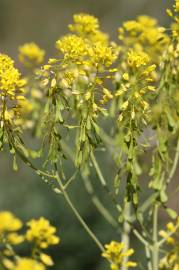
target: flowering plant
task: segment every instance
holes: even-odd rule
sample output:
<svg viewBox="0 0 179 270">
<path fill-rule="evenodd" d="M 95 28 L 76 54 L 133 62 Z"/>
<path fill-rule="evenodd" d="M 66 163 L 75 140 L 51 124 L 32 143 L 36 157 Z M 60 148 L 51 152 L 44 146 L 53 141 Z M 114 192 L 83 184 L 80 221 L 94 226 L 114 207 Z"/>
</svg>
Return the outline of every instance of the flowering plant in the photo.
<svg viewBox="0 0 179 270">
<path fill-rule="evenodd" d="M 170 196 L 168 189 L 176 170 L 179 157 L 178 125 L 179 105 L 179 67 L 178 63 L 179 53 L 179 1 L 175 0 L 172 9 L 166 11 L 173 21 L 168 29 L 158 25 L 157 20 L 148 16 L 139 16 L 134 20 L 126 21 L 118 28 L 119 42 L 112 42 L 107 34 L 101 31 L 98 19 L 91 15 L 81 13 L 74 15 L 73 23 L 69 25 L 69 33 L 56 41 L 57 56 L 49 59 L 46 64 L 44 57 L 46 52 L 34 43 L 28 43 L 19 47 L 19 59 L 27 73 L 23 75 L 15 68 L 13 60 L 5 54 L 0 54 L 0 151 L 9 149 L 13 159 L 13 168 L 18 170 L 17 157 L 33 170 L 56 193 L 63 197 L 81 224 L 100 250 L 102 255 L 109 263 L 112 270 L 126 270 L 131 267 L 152 270 L 179 270 L 179 259 L 177 234 L 179 224 L 176 211 L 168 207 Z M 16 270 L 43 270 L 45 266 L 53 265 L 52 259 L 41 251 L 51 245 L 59 243 L 55 230 L 46 219 L 34 220 L 27 223 L 26 241 L 34 243 L 32 258 L 17 258 L 11 246 L 20 243 L 24 237 L 16 232 L 22 227 L 21 222 L 8 212 L 1 212 L 0 217 L 0 239 L 5 245 L 2 254 L 4 268 Z M 90 195 L 93 203 L 100 213 L 119 234 L 119 241 L 112 241 L 104 246 L 80 215 L 69 195 L 69 187 L 77 180 L 77 176 L 81 176 L 86 190 Z M 132 234 L 145 246 L 146 264 L 128 259 L 135 252 L 130 246 L 130 239 Z M 91 179 L 94 171 L 116 211 L 114 216 L 98 196 Z M 111 179 L 107 180 L 98 160 L 100 152 L 110 158 L 113 168 Z M 166 231 L 159 229 L 158 218 L 160 209 L 164 209 L 174 223 L 168 223 Z M 41 143 L 38 150 L 27 148 L 23 135 L 27 131 Z M 32 161 L 36 158 L 40 158 L 42 166 L 37 168 Z M 71 176 L 66 169 L 67 161 L 74 169 Z M 149 197 L 144 201 L 141 191 L 144 187 Z M 10 258 L 6 258 L 6 249 L 11 252 Z M 7 219 L 13 219 L 8 226 Z M 146 154 L 149 162 L 145 162 Z"/>
</svg>

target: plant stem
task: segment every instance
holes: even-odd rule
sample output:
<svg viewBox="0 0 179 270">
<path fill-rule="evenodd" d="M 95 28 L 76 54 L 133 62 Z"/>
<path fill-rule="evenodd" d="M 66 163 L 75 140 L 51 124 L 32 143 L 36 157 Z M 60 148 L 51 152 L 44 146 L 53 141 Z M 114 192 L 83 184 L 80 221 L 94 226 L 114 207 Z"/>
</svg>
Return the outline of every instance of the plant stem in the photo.
<svg viewBox="0 0 179 270">
<path fill-rule="evenodd" d="M 158 208 L 159 206 L 157 202 L 154 206 L 153 215 L 153 241 L 152 254 L 153 270 L 158 270 L 159 258 L 159 253 L 158 236 Z"/>
<path fill-rule="evenodd" d="M 102 186 L 103 186 L 107 193 L 110 197 L 115 206 L 119 213 L 120 211 L 120 214 L 122 210 L 120 206 L 116 200 L 116 199 L 113 195 L 113 194 L 109 189 L 107 185 L 107 183 L 103 175 L 96 159 L 92 151 L 91 154 L 91 158 L 92 162 L 97 174 Z"/>
<path fill-rule="evenodd" d="M 152 270 L 151 254 L 150 250 L 148 246 L 145 246 L 146 255 L 147 263 L 148 270 Z"/>
<path fill-rule="evenodd" d="M 97 196 L 96 195 L 93 187 L 89 179 L 88 180 L 88 176 L 83 176 L 82 174 L 82 176 L 84 183 L 85 187 L 87 191 L 91 197 L 91 199 L 93 203 L 101 214 L 106 220 L 110 224 L 119 231 L 119 225 L 117 221 L 111 214 L 104 206 Z"/>
<path fill-rule="evenodd" d="M 75 207 L 70 198 L 68 194 L 64 189 L 63 185 L 57 170 L 57 165 L 55 165 L 56 174 L 56 178 L 62 193 L 67 203 L 73 212 L 76 217 L 88 234 L 93 240 L 102 252 L 104 252 L 104 248 L 102 244 L 91 230 L 81 216 L 78 211 Z"/>
<path fill-rule="evenodd" d="M 125 204 L 124 211 L 124 216 L 125 220 L 123 226 L 123 233 L 121 239 L 121 243 L 122 241 L 125 245 L 125 249 L 128 250 L 130 245 L 130 237 L 129 235 L 131 231 L 131 227 L 129 223 L 128 222 L 129 216 L 130 218 L 131 210 L 131 204 L 132 203 L 128 202 Z M 128 270 L 128 266 L 123 265 L 121 268 L 121 270 Z M 124 257 L 123 263 L 124 261 L 125 265 L 128 261 L 128 257 Z"/>
<path fill-rule="evenodd" d="M 147 242 L 147 240 L 135 229 L 132 230 L 134 234 L 140 241 L 144 246 L 145 248 L 147 263 L 147 268 L 148 270 L 152 270 L 151 254 L 151 252 L 152 248 L 149 242 Z"/>
<path fill-rule="evenodd" d="M 146 239 L 135 229 L 132 230 L 132 231 L 134 234 L 140 241 L 142 243 L 150 249 L 150 244 L 146 241 L 148 240 L 144 240 Z"/>
<path fill-rule="evenodd" d="M 90 196 L 93 203 L 99 212 L 106 220 L 110 224 L 115 228 L 116 228 L 117 232 L 120 232 L 120 230 L 118 222 L 111 214 L 107 208 L 106 208 L 98 197 L 95 193 L 95 191 L 91 182 L 89 178 L 82 172 L 81 176 L 83 180 L 85 188 Z M 74 164 L 75 162 L 75 158 L 73 152 L 66 143 L 62 140 L 62 145 L 68 155 L 72 161 Z"/>
<path fill-rule="evenodd" d="M 179 158 L 179 140 L 178 138 L 177 144 L 176 151 L 174 159 L 173 165 L 171 169 L 170 173 L 166 181 L 167 184 L 169 184 L 174 175 L 177 168 L 177 166 Z"/>
</svg>

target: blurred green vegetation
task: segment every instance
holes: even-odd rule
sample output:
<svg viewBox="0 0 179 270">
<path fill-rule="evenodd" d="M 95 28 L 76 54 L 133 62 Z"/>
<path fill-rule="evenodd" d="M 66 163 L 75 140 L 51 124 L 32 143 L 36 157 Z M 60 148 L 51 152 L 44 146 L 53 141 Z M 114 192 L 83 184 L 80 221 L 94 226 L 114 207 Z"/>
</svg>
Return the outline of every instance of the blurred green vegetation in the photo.
<svg viewBox="0 0 179 270">
<path fill-rule="evenodd" d="M 166 25 L 168 21 L 165 11 L 172 1 L 163 0 L 82 0 L 0 0 L 0 51 L 8 54 L 17 60 L 17 50 L 19 45 L 27 42 L 34 41 L 47 51 L 47 57 L 55 52 L 54 44 L 58 37 L 67 32 L 67 25 L 71 22 L 73 13 L 86 12 L 95 15 L 100 19 L 103 31 L 109 32 L 112 38 L 117 39 L 117 29 L 120 25 L 122 21 L 134 18 L 140 14 L 146 14 L 156 17 L 162 25 Z M 100 258 L 100 254 L 94 243 L 90 239 L 66 205 L 64 201 L 60 196 L 53 193 L 48 185 L 43 184 L 39 177 L 19 161 L 19 171 L 15 172 L 12 169 L 12 162 L 10 156 L 4 153 L 0 153 L 0 209 L 13 211 L 19 217 L 25 221 L 33 217 L 43 216 L 48 218 L 57 228 L 62 241 L 60 247 L 53 247 L 50 251 L 55 261 L 56 265 L 53 269 L 77 270 L 108 269 L 108 266 Z M 78 177 L 69 190 L 72 198 L 80 212 L 91 228 L 98 236 L 103 243 L 107 242 L 112 239 L 119 238 L 110 226 L 100 216 L 94 207 L 82 184 L 82 179 Z M 109 158 L 103 153 L 99 157 L 107 179 L 110 175 L 113 168 Z M 93 176 L 93 182 L 100 195 L 100 197 L 109 208 L 114 211 L 113 207 L 107 198 L 105 193 L 97 182 L 95 173 Z M 25 254 L 26 252 L 25 247 L 20 253 Z M 68 169 L 70 172 L 72 167 L 70 163 Z M 140 247 L 138 247 L 138 252 L 140 256 Z"/>
</svg>

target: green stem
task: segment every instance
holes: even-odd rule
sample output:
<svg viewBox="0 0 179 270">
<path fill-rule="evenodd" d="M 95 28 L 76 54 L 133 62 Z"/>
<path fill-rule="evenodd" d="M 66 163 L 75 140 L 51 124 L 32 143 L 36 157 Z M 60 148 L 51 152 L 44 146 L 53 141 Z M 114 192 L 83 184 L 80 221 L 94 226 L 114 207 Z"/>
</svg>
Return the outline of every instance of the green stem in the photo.
<svg viewBox="0 0 179 270">
<path fill-rule="evenodd" d="M 2 139 L 2 144 L 0 149 L 4 148 L 3 147 L 4 136 L 5 128 L 5 116 L 6 106 L 6 102 L 5 97 L 7 96 L 3 96 L 1 97 L 3 105 L 0 121 L 0 128 L 2 128 L 2 136 L 1 141 Z"/>
<path fill-rule="evenodd" d="M 106 221 L 119 231 L 120 231 L 119 224 L 118 226 L 118 221 L 113 217 L 109 211 L 103 204 L 100 200 L 95 193 L 93 186 L 90 180 L 87 176 L 82 173 L 81 176 L 83 180 L 84 184 L 85 187 L 87 191 L 91 197 L 91 199 L 93 203 L 99 212 L 106 220 Z M 73 152 L 69 147 L 63 140 L 62 142 L 62 146 L 66 152 L 68 156 L 69 156 L 73 163 L 75 163 L 75 158 Z"/>
<path fill-rule="evenodd" d="M 151 254 L 152 247 L 151 246 L 149 242 L 147 242 L 147 240 L 135 229 L 132 230 L 134 234 L 140 241 L 144 246 L 145 247 L 145 251 L 146 255 L 147 263 L 148 270 L 152 270 Z"/>
<path fill-rule="evenodd" d="M 178 139 L 177 144 L 176 151 L 174 159 L 173 165 L 171 169 L 170 173 L 166 181 L 167 184 L 169 184 L 175 173 L 177 166 L 179 158 L 179 141 Z"/>
<path fill-rule="evenodd" d="M 45 172 L 35 167 L 31 161 L 18 149 L 18 145 L 15 144 L 14 139 L 9 131 L 7 129 L 7 133 L 9 137 L 11 143 L 19 157 L 23 162 L 24 163 L 29 167 L 34 170 L 37 175 L 39 175 L 44 181 L 44 178 L 45 176 L 51 178 L 55 178 L 55 176 L 47 173 L 48 172 Z"/>
<path fill-rule="evenodd" d="M 152 254 L 153 270 L 158 270 L 159 260 L 159 253 L 158 236 L 158 208 L 159 206 L 157 202 L 154 206 L 153 215 L 153 241 Z"/>
<path fill-rule="evenodd" d="M 67 192 L 67 191 L 64 190 L 64 187 L 61 180 L 57 170 L 57 165 L 55 165 L 56 174 L 56 178 L 62 193 L 67 203 L 73 212 L 76 217 L 88 234 L 93 240 L 102 252 L 104 252 L 104 248 L 102 244 L 91 230 L 81 216 L 78 211 L 75 207 L 70 198 Z"/>
<path fill-rule="evenodd" d="M 96 159 L 92 151 L 91 153 L 91 160 L 95 169 L 97 174 L 102 186 L 103 186 L 107 193 L 110 197 L 115 206 L 119 213 L 120 211 L 120 214 L 122 210 L 120 206 L 116 200 L 112 193 L 108 188 L 106 181 L 103 175 Z"/>
<path fill-rule="evenodd" d="M 87 176 L 83 176 L 82 174 L 82 176 L 84 183 L 85 187 L 87 191 L 91 197 L 91 199 L 93 203 L 101 214 L 106 220 L 110 224 L 115 228 L 118 230 L 119 230 L 119 225 L 117 221 L 103 205 L 102 203 L 96 195 L 94 191 L 94 189 L 90 181 Z"/>
<path fill-rule="evenodd" d="M 146 245 L 145 246 L 145 250 L 146 254 L 147 264 L 148 270 L 152 270 L 151 254 L 149 247 Z"/>
<path fill-rule="evenodd" d="M 43 178 L 44 181 L 44 175 L 45 177 L 54 178 L 54 175 L 49 174 L 35 167 L 29 159 L 17 149 L 17 147 L 13 144 L 14 149 L 15 147 L 16 152 L 24 163 L 29 167 L 35 171 L 37 175 L 38 175 Z"/>
<path fill-rule="evenodd" d="M 145 238 L 135 229 L 132 230 L 132 231 L 134 234 L 141 242 L 142 243 L 150 249 L 151 248 L 149 243 L 148 243 L 146 239 L 145 241 Z"/>
<path fill-rule="evenodd" d="M 93 163 L 94 167 L 96 171 L 100 181 L 103 187 L 106 188 L 107 186 L 106 180 L 105 180 L 101 171 L 98 164 L 96 159 L 92 151 L 91 153 L 91 159 Z"/>
<path fill-rule="evenodd" d="M 125 218 L 123 226 L 123 233 L 121 239 L 121 243 L 122 241 L 125 245 L 125 250 L 128 250 L 130 245 L 130 237 L 131 227 L 129 223 L 128 222 L 129 216 L 130 218 L 131 210 L 131 203 L 127 202 L 125 205 L 124 210 L 124 218 Z M 123 265 L 121 268 L 121 270 L 128 270 L 128 266 Z M 128 257 L 124 257 L 123 263 L 124 261 L 125 265 L 128 261 Z"/>
<path fill-rule="evenodd" d="M 3 241 L 6 248 L 14 258 L 14 259 L 18 260 L 19 258 L 19 257 L 15 252 L 12 246 L 8 243 L 7 242 L 5 238 Z"/>
</svg>

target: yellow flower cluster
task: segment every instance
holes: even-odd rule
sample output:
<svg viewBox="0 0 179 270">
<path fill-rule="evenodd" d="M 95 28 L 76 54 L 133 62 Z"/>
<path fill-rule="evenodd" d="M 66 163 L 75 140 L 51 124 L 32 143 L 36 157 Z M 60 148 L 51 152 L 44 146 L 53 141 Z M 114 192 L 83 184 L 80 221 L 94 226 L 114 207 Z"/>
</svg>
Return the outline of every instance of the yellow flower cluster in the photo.
<svg viewBox="0 0 179 270">
<path fill-rule="evenodd" d="M 145 66 L 150 61 L 149 57 L 146 53 L 142 52 L 137 52 L 133 50 L 130 50 L 128 53 L 128 62 L 129 66 L 136 68 L 139 68 L 141 66 Z"/>
<path fill-rule="evenodd" d="M 36 220 L 34 219 L 28 222 L 27 224 L 29 228 L 27 231 L 26 235 L 26 239 L 30 242 L 34 242 L 38 247 L 44 249 L 48 248 L 48 246 L 58 244 L 60 240 L 55 234 L 56 230 L 56 228 L 50 225 L 49 221 L 42 217 L 40 219 Z"/>
<path fill-rule="evenodd" d="M 78 14 L 75 14 L 73 17 L 74 23 L 69 25 L 69 30 L 73 32 L 77 35 L 83 38 L 86 38 L 93 43 L 98 42 L 100 42 L 107 45 L 108 43 L 108 39 L 109 39 L 108 35 L 99 30 L 101 29 L 98 28 L 100 27 L 99 22 L 97 18 L 88 14 L 82 13 Z"/>
<path fill-rule="evenodd" d="M 169 222 L 166 226 L 166 232 L 165 230 L 161 230 L 159 233 L 161 237 L 165 240 L 167 244 L 171 246 L 172 248 L 168 253 L 168 254 L 161 259 L 160 262 L 159 266 L 161 270 L 178 270 L 179 268 L 179 242 L 177 237 L 178 237 L 179 222 L 179 218 L 176 220 L 176 224 L 172 223 L 174 222 Z"/>
<path fill-rule="evenodd" d="M 6 241 L 9 243 L 13 244 L 17 244 L 21 243 L 24 239 L 24 237 L 18 234 L 18 233 L 16 232 L 20 230 L 22 226 L 22 222 L 17 218 L 10 212 L 6 211 L 2 211 L 4 212 L 0 212 L 0 241 Z"/>
<path fill-rule="evenodd" d="M 64 60 L 68 59 L 77 64 L 82 64 L 88 66 L 88 69 L 92 67 L 96 67 L 96 65 L 104 67 L 109 67 L 116 60 L 119 50 L 115 44 L 113 43 L 110 44 L 108 40 L 108 35 L 107 35 L 99 30 L 99 24 L 98 19 L 90 15 L 86 14 L 75 14 L 74 17 L 74 24 L 69 25 L 69 30 L 76 34 L 67 35 L 63 37 L 56 42 L 56 46 L 59 51 L 64 55 Z"/>
<path fill-rule="evenodd" d="M 161 236 L 165 239 L 168 244 L 176 245 L 176 241 L 175 236 L 177 235 L 175 235 L 177 232 L 179 228 L 179 219 L 178 217 L 176 224 L 172 223 L 174 222 L 169 222 L 166 226 L 167 230 L 166 231 L 162 230 L 159 232 L 160 236 Z"/>
<path fill-rule="evenodd" d="M 129 267 L 136 267 L 137 265 L 137 263 L 132 261 L 124 262 L 124 258 L 127 257 L 131 256 L 134 252 L 134 251 L 135 250 L 131 249 L 126 250 L 125 247 L 124 243 L 120 243 L 115 241 L 111 241 L 110 243 L 105 245 L 105 251 L 101 255 L 109 261 L 111 261 L 111 270 L 120 270 L 122 266 Z"/>
<path fill-rule="evenodd" d="M 0 105 L 1 121 L 2 119 L 3 123 L 6 122 L 13 124 L 18 125 L 19 121 L 22 115 L 30 111 L 31 111 L 32 107 L 28 100 L 24 97 L 25 91 L 26 80 L 21 78 L 21 74 L 20 73 L 14 66 L 14 61 L 8 56 L 4 54 L 0 54 L 0 96 L 2 100 L 2 101 Z M 23 122 L 21 121 L 20 121 L 21 124 Z"/>
<path fill-rule="evenodd" d="M 15 231 L 19 230 L 22 226 L 22 222 L 17 218 L 10 212 L 6 211 L 2 211 L 4 212 L 0 212 L 0 233 Z"/>
<path fill-rule="evenodd" d="M 43 62 L 44 61 L 45 51 L 42 49 L 36 44 L 32 42 L 33 43 L 27 43 L 19 47 L 19 60 L 27 67 L 32 67 L 37 66 Z"/>
<path fill-rule="evenodd" d="M 87 54 L 88 53 L 87 48 L 87 46 L 85 42 L 82 38 L 75 35 L 68 35 L 63 37 L 56 42 L 56 48 L 64 55 L 64 59 L 66 60 L 70 60 L 77 63 L 81 64 L 81 62 Z"/>
<path fill-rule="evenodd" d="M 93 66 L 93 64 L 97 66 L 103 65 L 101 66 L 107 67 L 111 66 L 115 61 L 117 59 L 118 51 L 114 45 L 114 47 L 105 45 L 100 42 L 94 44 L 94 46 L 90 48 L 89 49 L 89 54 L 92 64 Z"/>
<path fill-rule="evenodd" d="M 0 96 L 8 96 L 13 99 L 15 98 L 15 95 L 17 91 L 23 92 L 23 86 L 24 86 L 26 82 L 20 78 L 20 73 L 14 66 L 14 61 L 8 56 L 4 54 L 0 54 Z"/>
<path fill-rule="evenodd" d="M 44 265 L 32 259 L 28 258 L 21 258 L 23 259 L 18 259 L 17 264 L 16 262 L 15 266 L 12 267 L 12 270 L 45 270 L 45 269 Z"/>
<path fill-rule="evenodd" d="M 165 29 L 161 27 L 158 26 L 157 22 L 154 18 L 147 16 L 142 15 L 144 16 L 139 16 L 136 20 L 132 20 L 124 22 L 122 27 L 119 28 L 119 38 L 124 46 L 125 47 L 130 47 L 135 49 L 136 50 L 147 52 L 153 61 L 158 63 L 160 59 L 161 53 L 163 52 L 167 45 L 169 41 L 169 37 L 164 33 Z"/>
<path fill-rule="evenodd" d="M 70 31 L 75 32 L 75 33 L 84 36 L 82 35 L 87 35 L 92 33 L 96 33 L 96 32 L 99 28 L 99 24 L 98 19 L 93 16 L 83 13 L 79 14 L 77 14 L 73 16 L 74 24 L 70 24 L 69 27 Z"/>
<path fill-rule="evenodd" d="M 10 212 L 6 211 L 2 211 L 0 214 L 0 241 L 2 253 L 1 259 L 3 264 L 7 269 L 18 270 L 45 270 L 45 266 L 52 266 L 53 262 L 52 258 L 48 254 L 41 252 L 41 249 L 45 249 L 52 245 L 58 244 L 60 240 L 55 234 L 56 228 L 50 225 L 49 221 L 42 217 L 38 220 L 30 220 L 27 224 L 29 228 L 26 231 L 23 235 L 18 234 L 20 229 L 22 229 L 23 223 Z M 15 247 L 12 248 L 12 245 L 17 245 L 21 243 L 26 240 L 29 242 L 33 242 L 32 251 L 32 258 L 22 258 L 16 255 Z"/>
<path fill-rule="evenodd" d="M 89 40 L 84 39 L 75 35 L 68 35 L 63 37 L 56 42 L 56 46 L 59 51 L 64 55 L 64 60 L 69 60 L 73 62 L 78 65 L 82 65 L 81 64 L 85 65 L 90 68 L 90 67 L 94 67 L 98 66 L 103 67 L 107 67 L 111 66 L 116 59 L 118 54 L 118 49 L 114 46 L 109 46 L 99 41 L 94 44 L 90 44 Z"/>
<path fill-rule="evenodd" d="M 175 0 L 175 6 L 174 7 L 176 12 L 179 12 L 179 0 Z"/>
</svg>

